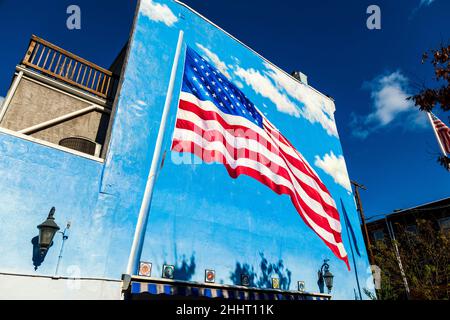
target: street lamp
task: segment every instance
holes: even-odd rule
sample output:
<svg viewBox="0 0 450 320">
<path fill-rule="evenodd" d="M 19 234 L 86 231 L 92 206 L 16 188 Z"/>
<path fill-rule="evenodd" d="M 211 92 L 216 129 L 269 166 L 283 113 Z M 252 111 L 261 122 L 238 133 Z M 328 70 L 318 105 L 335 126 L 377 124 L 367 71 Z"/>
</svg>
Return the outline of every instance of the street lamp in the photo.
<svg viewBox="0 0 450 320">
<path fill-rule="evenodd" d="M 320 291 L 320 293 L 324 293 L 324 286 L 325 284 L 328 290 L 328 294 L 330 294 L 333 286 L 333 282 L 334 276 L 329 270 L 329 268 L 328 259 L 326 259 L 318 272 L 318 283 Z"/>
<path fill-rule="evenodd" d="M 46 220 L 41 224 L 36 227 L 39 229 L 39 243 L 38 241 L 41 256 L 44 256 L 51 245 L 54 237 L 56 233 L 60 228 L 55 222 L 54 213 L 55 215 L 55 206 L 50 211 L 48 216 Z"/>
</svg>

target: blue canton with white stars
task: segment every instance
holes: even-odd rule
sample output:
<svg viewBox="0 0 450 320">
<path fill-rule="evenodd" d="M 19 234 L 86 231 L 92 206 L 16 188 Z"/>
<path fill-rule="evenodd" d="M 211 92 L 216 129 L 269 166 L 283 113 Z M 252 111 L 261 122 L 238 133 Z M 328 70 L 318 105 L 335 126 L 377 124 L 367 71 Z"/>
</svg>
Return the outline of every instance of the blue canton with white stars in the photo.
<svg viewBox="0 0 450 320">
<path fill-rule="evenodd" d="M 257 110 L 254 105 L 243 93 L 218 70 L 210 64 L 201 56 L 188 46 L 186 54 L 186 61 L 182 87 L 182 91 L 190 93 L 194 95 L 199 99 L 203 101 L 209 100 L 221 111 L 227 114 L 244 117 L 263 129 L 263 119 L 261 115 Z"/>
</svg>

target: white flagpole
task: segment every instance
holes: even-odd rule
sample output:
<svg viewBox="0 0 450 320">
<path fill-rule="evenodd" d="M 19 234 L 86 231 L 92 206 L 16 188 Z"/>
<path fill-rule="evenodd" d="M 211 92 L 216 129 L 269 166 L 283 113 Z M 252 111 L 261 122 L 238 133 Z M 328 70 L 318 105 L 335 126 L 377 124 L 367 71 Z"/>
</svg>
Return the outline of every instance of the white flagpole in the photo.
<svg viewBox="0 0 450 320">
<path fill-rule="evenodd" d="M 172 99 L 174 86 L 179 59 L 183 42 L 184 32 L 180 29 L 176 51 L 173 64 L 168 88 L 166 98 L 154 151 L 150 170 L 147 181 L 144 195 L 139 214 L 127 267 L 127 275 L 134 275 L 137 273 L 142 251 L 148 219 L 150 206 L 151 204 L 154 185 L 156 180 L 156 176 L 159 165 L 159 162 L 166 125 Z"/>
<path fill-rule="evenodd" d="M 440 147 L 441 151 L 445 157 L 447 154 L 438 134 L 435 128 L 434 123 L 432 119 L 431 113 L 429 112 L 427 112 L 428 117 L 431 125 L 433 129 L 434 133 Z"/>
</svg>

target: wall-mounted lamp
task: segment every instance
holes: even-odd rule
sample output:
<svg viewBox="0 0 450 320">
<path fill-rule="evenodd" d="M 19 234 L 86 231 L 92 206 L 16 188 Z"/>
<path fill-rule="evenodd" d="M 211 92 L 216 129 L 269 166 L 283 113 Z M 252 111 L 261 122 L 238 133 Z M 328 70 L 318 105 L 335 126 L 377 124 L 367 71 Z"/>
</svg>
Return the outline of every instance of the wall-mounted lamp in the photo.
<svg viewBox="0 0 450 320">
<path fill-rule="evenodd" d="M 330 294 L 333 286 L 333 282 L 334 276 L 329 270 L 329 268 L 328 259 L 325 259 L 323 264 L 321 268 L 318 272 L 318 284 L 320 291 L 320 293 L 324 293 L 324 286 L 325 284 L 328 290 L 328 294 Z"/>
<path fill-rule="evenodd" d="M 56 224 L 54 216 L 56 210 L 55 207 L 52 207 L 47 218 L 44 222 L 37 226 L 39 233 L 37 244 L 38 249 L 39 247 L 39 253 L 40 257 L 36 257 L 33 253 L 33 260 L 35 264 L 35 271 L 37 268 L 43 261 L 50 247 L 52 246 L 54 238 L 57 232 L 62 234 L 62 242 L 55 273 L 56 278 L 62 257 L 62 255 L 65 241 L 68 239 L 68 232 L 71 226 L 70 222 L 68 222 L 63 232 L 59 231 L 60 227 Z M 35 245 L 36 243 L 32 241 Z"/>
<path fill-rule="evenodd" d="M 39 230 L 39 236 L 38 240 L 39 248 L 41 256 L 44 256 L 51 245 L 52 245 L 53 239 L 56 233 L 60 228 L 55 222 L 54 213 L 55 215 L 55 206 L 50 211 L 48 217 L 44 222 L 37 226 Z"/>
</svg>

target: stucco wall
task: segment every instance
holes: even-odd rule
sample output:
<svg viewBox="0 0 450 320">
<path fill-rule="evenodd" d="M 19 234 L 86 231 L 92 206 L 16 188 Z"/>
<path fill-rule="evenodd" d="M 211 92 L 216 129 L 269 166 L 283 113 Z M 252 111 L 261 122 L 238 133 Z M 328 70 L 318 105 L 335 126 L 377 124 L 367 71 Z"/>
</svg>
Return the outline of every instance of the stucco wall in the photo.
<svg viewBox="0 0 450 320">
<path fill-rule="evenodd" d="M 37 277 L 10 275 L 0 275 L 1 290 L 0 291 L 0 300 L 121 300 L 121 281 L 109 281 L 90 279 L 54 279 L 46 277 Z"/>
<path fill-rule="evenodd" d="M 87 107 L 91 104 L 24 78 L 22 78 L 8 108 L 4 118 L 0 124 L 1 127 L 15 131 L 21 130 L 32 126 Z M 67 137 L 82 136 L 103 145 L 110 115 L 95 111 L 89 113 L 64 122 L 60 124 L 47 128 L 32 134 L 31 136 L 40 139 L 53 143 L 58 144 L 60 140 Z"/>
</svg>

